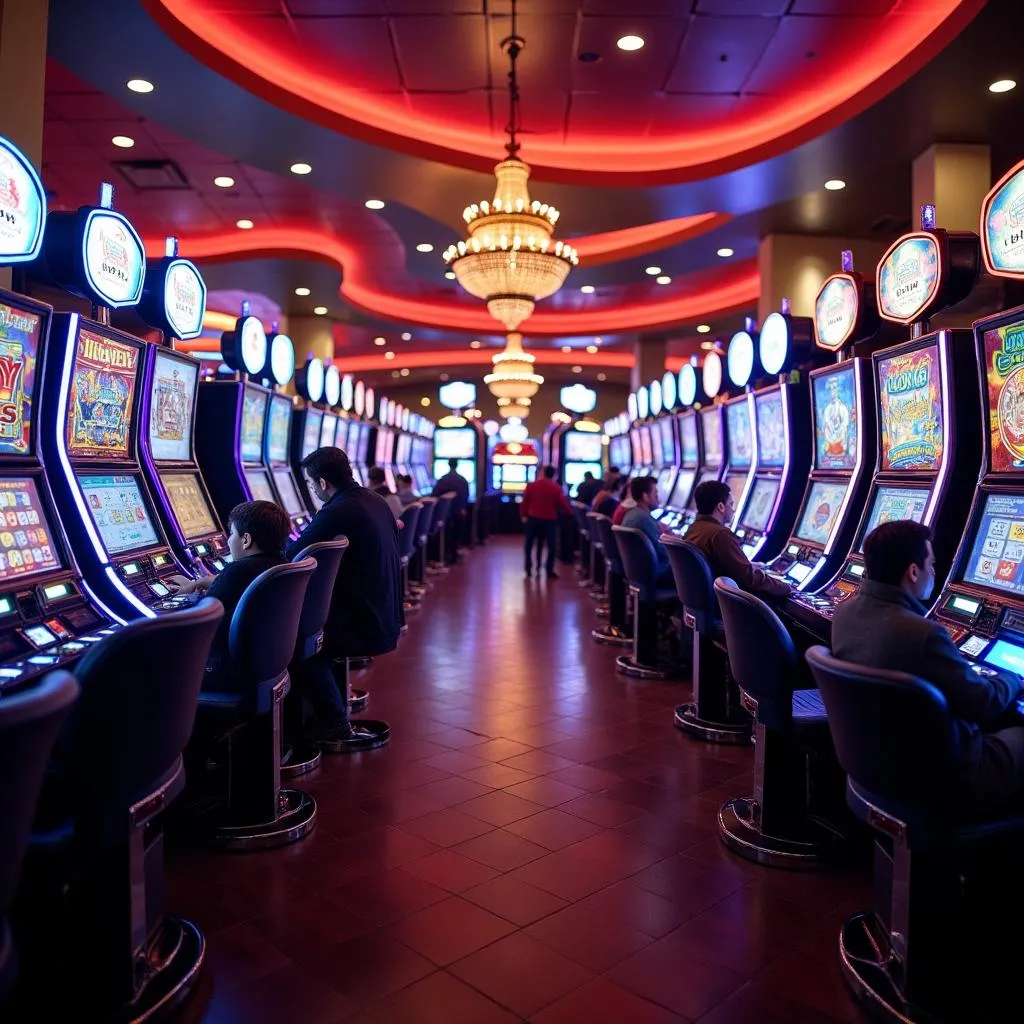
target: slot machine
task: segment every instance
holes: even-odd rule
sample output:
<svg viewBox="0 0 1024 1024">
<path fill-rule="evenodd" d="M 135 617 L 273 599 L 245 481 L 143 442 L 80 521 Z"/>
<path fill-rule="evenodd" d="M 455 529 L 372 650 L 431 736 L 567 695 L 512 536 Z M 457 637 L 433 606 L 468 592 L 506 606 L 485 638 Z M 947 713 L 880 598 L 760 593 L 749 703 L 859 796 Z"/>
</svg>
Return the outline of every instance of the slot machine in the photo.
<svg viewBox="0 0 1024 1024">
<path fill-rule="evenodd" d="M 374 432 L 368 420 L 372 418 L 375 407 L 375 397 L 373 389 L 366 387 L 362 381 L 356 381 L 353 390 L 353 412 L 356 419 L 350 422 L 347 449 L 355 478 L 365 487 L 368 483 L 368 471 L 370 464 L 370 455 L 375 441 Z M 361 419 L 365 415 L 367 420 Z"/>
<path fill-rule="evenodd" d="M 865 343 L 878 334 L 879 322 L 873 285 L 853 270 L 852 253 L 843 252 L 843 271 L 827 278 L 816 298 L 814 324 L 816 344 L 823 352 L 834 353 L 837 361 L 810 372 L 813 447 L 811 471 L 795 526 L 781 554 L 769 564 L 769 570 L 802 591 L 833 575 L 847 556 L 871 478 L 867 444 L 875 436 L 875 391 L 870 359 L 852 355 L 853 346 Z"/>
<path fill-rule="evenodd" d="M 466 480 L 469 486 L 469 503 L 475 503 L 477 493 L 477 481 L 476 477 L 478 436 L 476 430 L 461 417 L 457 417 L 464 425 L 448 427 L 438 427 L 434 434 L 433 447 L 433 476 L 436 481 L 449 472 L 448 459 L 457 459 L 456 472 Z"/>
<path fill-rule="evenodd" d="M 349 453 L 346 447 L 347 437 L 347 422 L 338 415 L 337 408 L 345 391 L 342 379 L 336 367 L 331 364 L 326 364 L 324 369 L 323 400 L 325 407 L 321 424 L 321 432 L 318 447 L 338 447 Z M 352 407 L 352 381 L 349 376 L 347 389 L 348 409 Z"/>
<path fill-rule="evenodd" d="M 700 417 L 697 411 L 690 409 L 676 415 L 676 428 L 679 438 L 679 466 L 664 508 L 661 512 L 660 521 L 671 530 L 677 530 L 693 521 L 687 512 L 697 480 L 697 473 L 700 462 Z"/>
<path fill-rule="evenodd" d="M 307 485 L 301 469 L 302 461 L 320 447 L 323 422 L 327 413 L 321 405 L 324 397 L 325 368 L 322 360 L 312 356 L 295 372 L 296 392 L 305 402 L 304 407 L 296 410 L 293 419 L 291 441 L 291 462 L 295 481 L 306 507 L 315 513 L 320 504 Z"/>
<path fill-rule="evenodd" d="M 378 410 L 378 425 L 376 430 L 375 449 L 373 464 L 384 471 L 386 484 L 391 491 L 396 491 L 395 483 L 394 462 L 396 439 L 394 427 L 395 417 L 395 403 L 384 396 L 380 398 Z"/>
<path fill-rule="evenodd" d="M 293 402 L 290 396 L 272 392 L 269 399 L 269 410 L 266 419 L 266 433 L 264 441 L 264 461 L 269 470 L 274 501 L 288 513 L 292 526 L 292 536 L 297 537 L 311 520 L 311 514 L 300 494 L 290 462 L 290 446 L 292 431 Z"/>
<path fill-rule="evenodd" d="M 589 472 L 597 479 L 601 479 L 603 472 L 603 448 L 598 424 L 585 420 L 578 420 L 561 433 L 559 440 L 562 455 L 560 462 L 562 487 L 572 494 L 583 483 L 585 473 Z"/>
<path fill-rule="evenodd" d="M 934 208 L 925 207 L 922 230 L 904 235 L 889 247 L 876 268 L 875 284 L 879 314 L 885 320 L 912 328 L 910 340 L 873 352 L 871 368 L 875 386 L 875 469 L 850 552 L 836 574 L 787 603 L 787 614 L 818 639 L 828 640 L 834 607 L 857 591 L 865 571 L 862 551 L 864 539 L 877 525 L 895 519 L 911 519 L 928 524 L 933 530 L 938 579 L 944 580 L 961 539 L 973 495 L 971 485 L 978 475 L 981 447 L 977 367 L 971 330 L 951 329 L 927 332 L 928 318 L 968 296 L 977 277 L 980 258 L 978 236 L 971 232 L 947 232 L 934 226 Z"/>
</svg>

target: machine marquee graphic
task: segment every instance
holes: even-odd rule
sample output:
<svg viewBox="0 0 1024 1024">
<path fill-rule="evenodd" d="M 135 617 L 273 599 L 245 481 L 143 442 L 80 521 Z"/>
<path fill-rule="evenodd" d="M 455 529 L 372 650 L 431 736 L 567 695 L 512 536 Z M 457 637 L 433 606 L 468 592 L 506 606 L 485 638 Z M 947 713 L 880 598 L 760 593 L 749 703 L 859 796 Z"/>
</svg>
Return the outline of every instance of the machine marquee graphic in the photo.
<svg viewBox="0 0 1024 1024">
<path fill-rule="evenodd" d="M 42 320 L 37 314 L 20 311 L 0 302 L 0 453 L 22 455 L 29 451 L 33 391 L 38 340 Z"/>
<path fill-rule="evenodd" d="M 936 346 L 930 345 L 922 349 L 881 360 L 878 365 L 878 391 L 880 398 L 880 418 L 883 470 L 911 470 L 934 471 L 941 465 L 943 454 L 943 433 L 939 354 Z"/>
<path fill-rule="evenodd" d="M 80 329 L 70 390 L 66 435 L 68 453 L 73 456 L 112 457 L 129 455 L 129 431 L 135 394 L 136 372 L 139 355 L 138 348 Z"/>
</svg>

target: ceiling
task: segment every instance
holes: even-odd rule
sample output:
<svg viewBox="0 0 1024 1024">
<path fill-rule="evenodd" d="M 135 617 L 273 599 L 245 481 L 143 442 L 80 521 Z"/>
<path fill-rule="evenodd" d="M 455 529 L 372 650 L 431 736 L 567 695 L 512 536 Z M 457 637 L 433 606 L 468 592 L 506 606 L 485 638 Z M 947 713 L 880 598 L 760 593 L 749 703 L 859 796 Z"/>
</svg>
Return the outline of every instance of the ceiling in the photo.
<svg viewBox="0 0 1024 1024">
<path fill-rule="evenodd" d="M 452 368 L 483 373 L 487 349 L 504 342 L 482 305 L 445 278 L 440 252 L 461 234 L 461 210 L 494 191 L 489 168 L 501 153 L 505 113 L 503 39 L 510 27 L 508 0 L 288 0 L 51 0 L 42 176 L 58 209 L 95 201 L 99 181 L 114 180 L 117 203 L 154 247 L 174 233 L 217 293 L 258 295 L 291 318 L 327 305 L 338 355 L 381 360 L 375 337 L 415 357 L 409 373 L 433 377 Z M 583 255 L 567 284 L 523 325 L 530 347 L 562 375 L 580 358 L 584 373 L 623 380 L 637 338 L 670 338 L 670 354 L 685 358 L 710 336 L 730 333 L 756 309 L 758 240 L 768 231 L 887 239 L 910 220 L 910 160 L 934 141 L 991 142 L 994 173 L 1015 161 L 1024 89 L 998 97 L 985 91 L 992 78 L 1014 76 L 1003 41 L 1024 33 L 1024 6 L 1011 0 L 689 0 L 520 0 L 518 30 L 528 42 L 520 63 L 524 128 L 522 156 L 534 167 L 532 195 L 562 209 L 557 236 L 572 239 Z M 614 40 L 628 31 L 648 42 L 634 54 L 617 50 Z M 124 87 L 135 76 L 154 82 L 155 92 L 139 96 Z M 245 67 L 224 51 L 248 41 Z M 841 193 L 821 189 L 832 176 L 849 182 Z M 658 286 L 648 267 L 657 265 L 672 282 Z M 136 140 L 129 150 L 111 145 L 115 134 Z M 313 165 L 301 178 L 288 170 L 298 160 Z M 235 179 L 230 189 L 212 184 L 220 174 Z M 386 202 L 378 212 L 363 206 L 372 197 Z M 726 148 L 712 154 L 711 136 Z"/>
</svg>

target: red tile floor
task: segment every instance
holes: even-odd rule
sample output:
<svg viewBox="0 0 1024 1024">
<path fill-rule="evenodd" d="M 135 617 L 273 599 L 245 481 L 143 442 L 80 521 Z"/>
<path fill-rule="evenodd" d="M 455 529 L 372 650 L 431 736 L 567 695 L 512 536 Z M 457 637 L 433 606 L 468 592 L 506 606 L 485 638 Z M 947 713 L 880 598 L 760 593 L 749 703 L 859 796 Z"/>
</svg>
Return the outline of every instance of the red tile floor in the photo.
<svg viewBox="0 0 1024 1024">
<path fill-rule="evenodd" d="M 208 964 L 199 991 L 179 1017 L 182 1022 L 266 1024 L 496 1024 L 500 1022 L 669 1024 L 832 1024 L 862 1020 L 840 977 L 835 952 L 839 924 L 848 913 L 869 905 L 870 879 L 867 868 L 828 874 L 785 873 L 752 865 L 727 853 L 714 830 L 720 801 L 751 789 L 752 750 L 695 743 L 673 729 L 671 708 L 687 694 L 686 684 L 630 681 L 615 673 L 615 650 L 593 644 L 594 605 L 566 567 L 558 581 L 523 580 L 517 540 L 496 538 L 436 583 L 397 652 L 379 660 L 360 682 L 371 690 L 370 714 L 391 721 L 394 736 L 388 748 L 349 758 L 334 757 L 301 782 L 319 802 L 319 826 L 305 841 L 277 851 L 239 855 L 173 851 L 168 857 L 168 906 L 196 920 L 208 938 Z"/>
</svg>

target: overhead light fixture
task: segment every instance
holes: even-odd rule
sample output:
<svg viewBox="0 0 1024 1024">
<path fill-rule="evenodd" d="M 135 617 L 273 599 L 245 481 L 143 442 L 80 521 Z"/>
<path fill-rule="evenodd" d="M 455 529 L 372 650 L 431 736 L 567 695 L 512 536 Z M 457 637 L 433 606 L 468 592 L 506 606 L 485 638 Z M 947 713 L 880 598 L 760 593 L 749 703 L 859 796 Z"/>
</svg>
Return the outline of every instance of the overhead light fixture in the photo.
<svg viewBox="0 0 1024 1024">
<path fill-rule="evenodd" d="M 402 368 L 399 372 L 401 377 L 406 377 L 410 375 L 410 370 L 407 368 Z"/>
<path fill-rule="evenodd" d="M 722 258 L 728 258 L 734 255 L 734 249 L 727 247 L 722 247 L 717 250 L 717 255 Z"/>
<path fill-rule="evenodd" d="M 429 253 L 433 251 L 434 246 L 430 243 L 423 242 L 416 245 L 416 250 L 421 253 Z"/>
<path fill-rule="evenodd" d="M 830 179 L 824 182 L 824 189 L 831 191 L 838 191 L 844 189 L 846 186 L 846 181 L 839 179 Z"/>
<path fill-rule="evenodd" d="M 126 149 L 134 147 L 135 143 L 134 139 L 128 136 L 122 135 L 115 135 L 111 140 L 112 144 L 117 147 Z"/>
<path fill-rule="evenodd" d="M 431 404 L 431 399 L 425 396 L 420 399 L 420 403 L 422 407 L 429 407 Z"/>
<path fill-rule="evenodd" d="M 412 334 L 409 332 L 402 332 L 401 336 L 401 340 L 406 341 L 410 341 L 412 338 Z"/>
<path fill-rule="evenodd" d="M 302 297 L 306 297 L 310 295 L 310 290 L 308 287 L 300 286 L 295 288 L 294 293 L 297 296 Z"/>
<path fill-rule="evenodd" d="M 597 374 L 597 379 L 599 382 L 603 382 L 607 380 L 607 374 L 602 372 Z"/>
<path fill-rule="evenodd" d="M 470 342 L 469 347 L 473 349 L 478 349 L 481 347 L 481 343 L 478 339 Z"/>
<path fill-rule="evenodd" d="M 386 339 L 379 336 L 374 339 L 374 344 L 379 347 L 383 347 L 387 344 Z"/>
<path fill-rule="evenodd" d="M 393 360 L 395 357 L 395 353 L 391 351 L 386 351 L 384 354 L 384 358 L 387 360 Z"/>
<path fill-rule="evenodd" d="M 140 94 L 147 94 L 153 92 L 155 87 L 150 81 L 139 78 L 129 80 L 126 84 L 128 89 L 133 92 Z"/>
<path fill-rule="evenodd" d="M 218 176 L 213 179 L 215 186 L 223 188 L 229 188 L 235 186 L 235 179 L 229 176 L 224 175 L 222 176 Z"/>
<path fill-rule="evenodd" d="M 400 374 L 398 370 L 393 370 L 391 373 L 391 377 L 394 379 L 398 379 L 400 376 Z"/>
<path fill-rule="evenodd" d="M 561 347 L 561 351 L 564 355 L 572 352 L 572 347 L 567 345 Z"/>
<path fill-rule="evenodd" d="M 444 276 L 448 280 L 456 280 L 456 274 L 452 271 L 447 271 Z"/>
<path fill-rule="evenodd" d="M 711 329 L 710 325 L 706 324 L 700 324 L 696 326 L 697 333 L 704 334 L 710 333 Z"/>
<path fill-rule="evenodd" d="M 491 357 L 493 368 L 492 372 L 484 377 L 484 382 L 495 399 L 508 399 L 515 403 L 532 399 L 545 379 L 534 372 L 535 357 L 522 349 L 522 336 L 517 332 L 511 332 L 507 335 L 505 348 Z"/>
<path fill-rule="evenodd" d="M 599 336 L 595 336 L 593 340 L 594 344 L 598 345 L 602 344 L 603 339 Z"/>
<path fill-rule="evenodd" d="M 242 230 L 251 230 L 254 226 L 254 222 L 249 219 L 240 219 L 236 221 L 236 227 Z"/>
<path fill-rule="evenodd" d="M 572 372 L 575 374 L 578 374 L 582 372 L 582 366 L 578 365 L 574 365 L 572 368 Z"/>
<path fill-rule="evenodd" d="M 616 43 L 617 47 L 621 50 L 628 52 L 634 52 L 643 48 L 645 41 L 641 36 L 633 34 L 628 34 L 619 38 Z"/>
<path fill-rule="evenodd" d="M 596 345 L 590 345 L 586 347 L 586 351 L 590 354 L 596 354 L 599 350 Z"/>
<path fill-rule="evenodd" d="M 318 305 L 313 308 L 313 314 L 320 316 L 326 315 L 328 311 L 328 307 L 322 305 Z"/>
<path fill-rule="evenodd" d="M 662 268 L 658 266 L 649 266 L 645 269 L 645 273 L 650 276 L 659 276 L 662 272 Z"/>
<path fill-rule="evenodd" d="M 518 157 L 522 127 L 516 62 L 526 43 L 517 31 L 517 0 L 511 0 L 511 34 L 500 43 L 511 64 L 508 79 L 509 107 L 507 157 L 495 166 L 496 187 L 492 200 L 468 205 L 462 213 L 468 228 L 468 237 L 448 247 L 443 258 L 466 291 L 487 303 L 488 312 L 512 334 L 532 314 L 536 303 L 560 290 L 571 268 L 579 263 L 578 254 L 572 245 L 551 239 L 560 213 L 552 205 L 531 198 L 528 186 L 530 167 Z"/>
<path fill-rule="evenodd" d="M 365 207 L 371 210 L 379 210 L 385 208 L 385 201 L 378 199 L 369 199 L 364 202 Z"/>
<path fill-rule="evenodd" d="M 672 278 L 667 275 L 661 275 L 656 278 L 656 283 L 659 285 L 666 285 L 671 283 Z"/>
<path fill-rule="evenodd" d="M 595 286 L 587 284 L 580 287 L 580 292 L 584 294 L 593 294 L 595 291 Z"/>
<path fill-rule="evenodd" d="M 714 342 L 709 341 L 705 341 L 700 344 L 701 349 L 705 351 L 711 351 L 714 347 Z"/>
<path fill-rule="evenodd" d="M 1001 79 L 991 83 L 988 88 L 990 92 L 999 94 L 1008 92 L 1014 89 L 1017 83 L 1011 79 Z"/>
<path fill-rule="evenodd" d="M 305 162 L 295 162 L 290 167 L 290 171 L 297 175 L 306 175 L 310 174 L 312 170 L 312 166 Z"/>
</svg>

